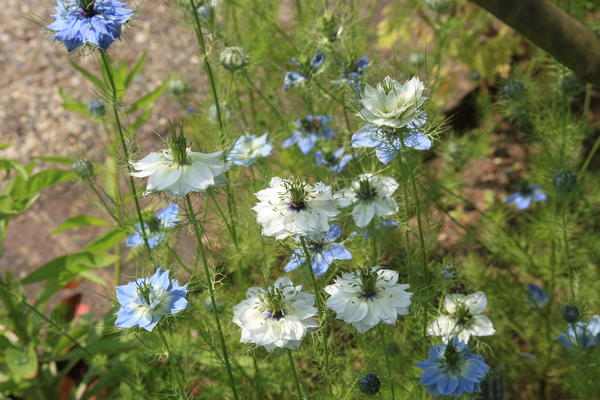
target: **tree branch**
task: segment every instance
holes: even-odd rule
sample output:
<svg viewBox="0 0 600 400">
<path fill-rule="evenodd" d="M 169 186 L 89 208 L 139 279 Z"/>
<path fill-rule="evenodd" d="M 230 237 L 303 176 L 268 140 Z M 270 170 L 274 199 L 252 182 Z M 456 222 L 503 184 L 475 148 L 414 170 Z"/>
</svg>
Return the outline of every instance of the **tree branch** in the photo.
<svg viewBox="0 0 600 400">
<path fill-rule="evenodd" d="M 562 64 L 571 69 L 581 81 L 593 84 L 596 88 L 600 88 L 600 36 L 595 32 L 566 13 L 547 0 L 468 0 L 486 10 L 495 16 L 551 55 Z"/>
</svg>

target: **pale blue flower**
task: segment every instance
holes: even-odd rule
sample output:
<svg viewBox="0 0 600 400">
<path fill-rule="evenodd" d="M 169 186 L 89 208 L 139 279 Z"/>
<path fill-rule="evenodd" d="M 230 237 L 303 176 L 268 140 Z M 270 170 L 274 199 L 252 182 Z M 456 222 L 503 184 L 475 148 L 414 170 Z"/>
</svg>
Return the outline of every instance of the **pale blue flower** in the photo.
<svg viewBox="0 0 600 400">
<path fill-rule="evenodd" d="M 545 306 L 549 302 L 549 298 L 546 292 L 540 287 L 534 284 L 530 283 L 528 285 L 528 291 L 529 297 L 534 306 L 541 308 Z"/>
<path fill-rule="evenodd" d="M 138 279 L 134 282 L 130 282 L 125 285 L 117 286 L 116 291 L 117 299 L 121 307 L 116 314 L 117 318 L 115 324 L 116 328 L 129 328 L 137 326 L 151 332 L 165 314 L 176 314 L 186 309 L 188 305 L 186 298 L 188 292 L 187 285 L 180 286 L 176 280 L 169 279 L 169 271 L 158 268 L 152 277 Z"/>
<path fill-rule="evenodd" d="M 347 68 L 343 71 L 341 79 L 333 83 L 345 83 L 349 84 L 358 95 L 362 90 L 363 83 L 362 82 L 362 77 L 364 72 L 370 65 L 370 61 L 367 56 L 363 56 L 356 62 L 351 64 L 349 68 Z"/>
<path fill-rule="evenodd" d="M 585 349 L 589 349 L 595 347 L 600 341 L 600 315 L 595 315 L 590 318 L 588 322 L 579 322 L 572 324 L 568 324 L 567 333 L 565 334 L 560 334 L 557 339 L 563 346 L 569 350 L 574 350 L 578 348 Z"/>
<path fill-rule="evenodd" d="M 292 136 L 283 143 L 283 147 L 287 148 L 296 143 L 304 155 L 310 153 L 318 139 L 332 139 L 335 135 L 335 131 L 328 126 L 331 116 L 315 115 L 308 115 L 301 119 L 297 119 L 295 123 L 297 127 Z"/>
<path fill-rule="evenodd" d="M 519 210 L 524 210 L 530 207 L 531 204 L 535 201 L 543 201 L 547 200 L 547 196 L 542 190 L 539 185 L 530 185 L 523 188 L 506 199 L 506 204 L 514 203 Z"/>
<path fill-rule="evenodd" d="M 387 164 L 394 159 L 400 150 L 405 147 L 417 150 L 427 150 L 431 148 L 432 144 L 431 139 L 426 135 L 421 132 L 422 128 L 426 121 L 426 115 L 422 113 L 420 117 L 410 123 L 404 128 L 397 129 L 385 127 L 380 127 L 370 124 L 366 124 L 355 133 L 352 137 L 352 146 L 356 148 L 363 147 L 375 147 L 376 156 L 381 163 Z"/>
<path fill-rule="evenodd" d="M 344 148 L 340 146 L 336 151 L 332 153 L 319 150 L 314 153 L 315 162 L 319 165 L 328 167 L 332 172 L 339 173 L 343 172 L 345 167 L 356 155 L 348 154 L 344 155 Z"/>
<path fill-rule="evenodd" d="M 241 166 L 251 166 L 259 157 L 266 157 L 270 155 L 272 150 L 272 145 L 268 139 L 268 132 L 259 137 L 251 134 L 243 134 L 235 141 L 232 148 L 229 152 L 227 158 L 228 162 Z"/>
<path fill-rule="evenodd" d="M 311 256 L 312 268 L 316 276 L 320 276 L 324 275 L 334 260 L 347 260 L 352 259 L 352 255 L 343 244 L 334 242 L 341 234 L 341 229 L 339 225 L 332 225 L 330 229 L 326 234 L 320 235 L 311 235 L 307 236 L 307 248 Z M 307 259 L 302 246 L 294 251 L 289 262 L 284 269 L 287 273 L 303 265 Z"/>
<path fill-rule="evenodd" d="M 288 71 L 284 77 L 284 90 L 288 90 L 299 85 L 304 82 L 305 78 L 303 75 L 296 71 Z"/>
<path fill-rule="evenodd" d="M 177 204 L 172 203 L 162 210 L 158 212 L 148 221 L 144 222 L 144 226 L 150 248 L 154 248 L 166 240 L 166 230 L 174 227 L 179 221 L 178 212 L 179 214 L 179 208 Z M 126 246 L 131 247 L 137 247 L 144 244 L 140 222 L 135 226 L 135 231 L 128 238 L 126 242 Z"/>
<path fill-rule="evenodd" d="M 135 11 L 125 8 L 126 3 L 115 0 L 57 0 L 56 13 L 51 16 L 56 20 L 46 27 L 55 33 L 55 39 L 64 43 L 69 52 L 87 44 L 107 50 L 114 41 L 120 37 L 121 31 L 121 26 L 132 18 Z"/>
<path fill-rule="evenodd" d="M 471 353 L 468 345 L 455 338 L 447 344 L 440 344 L 432 346 L 429 351 L 429 359 L 416 363 L 416 366 L 424 371 L 420 379 L 420 383 L 427 388 L 428 393 L 433 396 L 439 395 L 459 397 L 466 393 L 474 393 L 480 391 L 480 385 L 490 368 L 484 361 L 483 357 L 479 355 Z"/>
</svg>

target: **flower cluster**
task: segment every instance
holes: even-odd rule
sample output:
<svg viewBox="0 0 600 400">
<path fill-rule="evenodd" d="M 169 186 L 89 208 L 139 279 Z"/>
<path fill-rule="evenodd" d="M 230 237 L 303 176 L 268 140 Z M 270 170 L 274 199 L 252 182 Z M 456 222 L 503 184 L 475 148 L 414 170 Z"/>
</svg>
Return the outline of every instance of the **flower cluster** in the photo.
<svg viewBox="0 0 600 400">
<path fill-rule="evenodd" d="M 287 148 L 295 144 L 296 144 L 303 154 L 307 154 L 311 152 L 314 146 L 319 139 L 323 139 L 327 140 L 332 139 L 335 135 L 335 131 L 329 127 L 329 121 L 331 120 L 331 116 L 318 115 L 307 115 L 306 117 L 297 119 L 295 122 L 296 128 L 291 137 L 286 140 L 283 144 L 283 148 Z"/>
<path fill-rule="evenodd" d="M 321 51 L 317 51 L 314 57 L 309 60 L 299 60 L 295 57 L 291 59 L 291 62 L 300 67 L 300 71 L 288 71 L 284 77 L 284 90 L 288 90 L 294 87 L 301 85 L 307 79 L 319 71 L 319 70 L 325 61 L 326 57 Z"/>
</svg>

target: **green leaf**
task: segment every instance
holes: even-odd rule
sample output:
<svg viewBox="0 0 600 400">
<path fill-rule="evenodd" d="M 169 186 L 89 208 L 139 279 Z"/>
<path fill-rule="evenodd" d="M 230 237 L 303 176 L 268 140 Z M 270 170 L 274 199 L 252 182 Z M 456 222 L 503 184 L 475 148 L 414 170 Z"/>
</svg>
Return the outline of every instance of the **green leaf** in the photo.
<svg viewBox="0 0 600 400">
<path fill-rule="evenodd" d="M 59 89 L 59 93 L 64 102 L 61 105 L 64 109 L 77 112 L 83 115 L 90 117 L 92 116 L 88 109 L 86 104 L 68 94 L 67 92 L 60 88 Z"/>
<path fill-rule="evenodd" d="M 116 255 L 102 253 L 80 252 L 59 257 L 53 260 L 34 271 L 28 276 L 22 280 L 23 285 L 51 279 L 56 280 L 60 283 L 66 283 L 76 277 L 82 271 L 93 269 L 102 268 L 114 263 L 116 259 Z"/>
<path fill-rule="evenodd" d="M 69 219 L 62 223 L 59 227 L 55 229 L 52 233 L 55 234 L 69 230 L 74 228 L 86 226 L 107 226 L 111 225 L 109 222 L 97 217 L 85 215 L 80 215 Z"/>
<path fill-rule="evenodd" d="M 5 170 L 15 170 L 18 172 L 25 178 L 28 176 L 27 172 L 23 165 L 15 161 L 6 159 L 0 159 L 0 170 L 4 169 Z"/>
<path fill-rule="evenodd" d="M 78 64 L 72 61 L 70 61 L 70 63 L 73 67 L 75 69 L 80 73 L 87 79 L 101 90 L 104 90 L 104 84 L 101 79 L 97 77 L 97 76 Z"/>
<path fill-rule="evenodd" d="M 37 375 L 38 365 L 37 357 L 33 347 L 29 347 L 25 349 L 7 348 L 4 352 L 5 361 L 11 376 L 17 381 L 24 379 L 31 379 Z"/>
<path fill-rule="evenodd" d="M 148 107 L 138 116 L 134 122 L 127 126 L 127 134 L 129 138 L 131 138 L 151 116 L 153 112 L 153 107 Z"/>
<path fill-rule="evenodd" d="M 118 228 L 110 230 L 90 243 L 86 246 L 85 250 L 89 252 L 98 252 L 107 251 L 114 247 L 117 244 L 126 236 L 126 232 Z"/>
<path fill-rule="evenodd" d="M 154 90 L 148 93 L 132 104 L 130 108 L 125 113 L 130 114 L 141 109 L 145 108 L 150 105 L 163 93 L 166 88 L 166 82 L 164 82 Z"/>
<path fill-rule="evenodd" d="M 13 188 L 12 193 L 13 197 L 17 198 L 24 199 L 37 195 L 41 190 L 49 186 L 63 182 L 70 181 L 76 179 L 77 177 L 75 173 L 69 170 L 59 169 L 47 169 L 31 176 L 27 181 L 21 181 Z"/>
<path fill-rule="evenodd" d="M 144 66 L 147 60 L 147 51 L 144 51 L 144 52 L 137 62 L 133 69 L 130 71 L 125 80 L 125 88 L 128 88 L 131 84 L 135 78 L 140 72 Z"/>
</svg>

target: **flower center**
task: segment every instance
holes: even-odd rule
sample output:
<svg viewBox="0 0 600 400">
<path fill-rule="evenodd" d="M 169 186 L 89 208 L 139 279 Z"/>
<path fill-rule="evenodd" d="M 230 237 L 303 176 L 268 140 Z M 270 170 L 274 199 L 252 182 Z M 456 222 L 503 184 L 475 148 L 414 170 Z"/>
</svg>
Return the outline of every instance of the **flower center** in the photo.
<svg viewBox="0 0 600 400">
<path fill-rule="evenodd" d="M 79 5 L 81 9 L 82 14 L 87 18 L 91 18 L 96 15 L 98 14 L 94 8 L 95 2 L 95 0 L 78 0 Z"/>
<path fill-rule="evenodd" d="M 455 317 L 458 325 L 461 327 L 465 327 L 469 325 L 473 316 L 470 312 L 468 308 L 463 305 L 459 306 L 455 313 Z"/>
<path fill-rule="evenodd" d="M 144 306 L 150 309 L 154 309 L 163 301 L 165 292 L 162 290 L 156 288 L 152 285 L 147 282 L 136 282 L 137 288 L 137 293 L 141 298 Z"/>
<path fill-rule="evenodd" d="M 377 272 L 371 269 L 364 268 L 360 270 L 361 292 L 361 296 L 369 300 L 375 298 L 377 294 L 377 288 L 376 288 L 378 277 Z"/>
<path fill-rule="evenodd" d="M 262 312 L 265 317 L 277 320 L 284 318 L 287 312 L 285 308 L 285 301 L 282 289 L 278 288 L 271 287 L 267 288 L 265 292 L 259 295 L 264 308 Z"/>
<path fill-rule="evenodd" d="M 359 199 L 363 201 L 367 201 L 371 200 L 375 197 L 377 193 L 375 188 L 373 187 L 368 179 L 364 179 L 359 181 L 359 186 L 357 190 L 356 189 L 356 194 Z"/>
<path fill-rule="evenodd" d="M 160 219 L 155 216 L 154 215 L 147 223 L 148 227 L 150 231 L 150 232 L 155 233 L 159 231 L 161 227 L 161 223 Z"/>
<path fill-rule="evenodd" d="M 528 197 L 532 195 L 534 191 L 533 190 L 531 187 L 527 186 L 523 186 L 520 191 L 521 195 L 525 197 Z"/>
<path fill-rule="evenodd" d="M 308 191 L 305 182 L 297 180 L 299 181 L 285 181 L 284 184 L 286 191 L 287 198 L 289 199 L 289 208 L 293 211 L 301 211 L 306 209 L 306 203 L 308 195 Z"/>
<path fill-rule="evenodd" d="M 451 369 L 455 369 L 458 365 L 461 358 L 461 353 L 451 339 L 447 345 L 444 353 L 444 357 L 446 365 Z"/>
<path fill-rule="evenodd" d="M 185 138 L 183 129 L 183 125 L 181 123 L 178 135 L 176 127 L 177 126 L 171 125 L 171 138 L 168 142 L 169 149 L 171 150 L 171 154 L 176 164 L 180 166 L 190 165 L 191 163 L 188 156 L 187 142 Z"/>
<path fill-rule="evenodd" d="M 318 253 L 322 251 L 324 247 L 324 243 L 322 242 L 318 242 L 310 241 L 307 246 L 310 252 L 313 253 Z"/>
<path fill-rule="evenodd" d="M 322 128 L 322 121 L 318 118 L 314 118 L 311 120 L 304 118 L 301 122 L 303 129 L 307 132 L 319 132 Z"/>
</svg>

